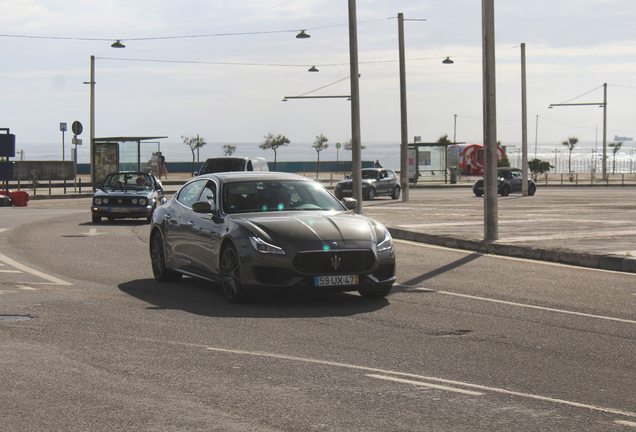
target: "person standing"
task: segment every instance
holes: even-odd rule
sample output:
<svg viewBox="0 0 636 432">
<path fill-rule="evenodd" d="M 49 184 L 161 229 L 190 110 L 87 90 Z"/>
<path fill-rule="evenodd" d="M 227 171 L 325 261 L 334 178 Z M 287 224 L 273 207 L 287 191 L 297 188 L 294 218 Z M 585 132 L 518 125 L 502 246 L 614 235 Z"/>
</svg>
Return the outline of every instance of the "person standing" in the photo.
<svg viewBox="0 0 636 432">
<path fill-rule="evenodd" d="M 375 168 L 382 168 L 382 166 L 379 161 L 380 160 L 376 160 L 375 165 L 374 164 Z"/>
<path fill-rule="evenodd" d="M 158 157 L 159 173 L 159 179 L 161 180 L 162 175 L 164 175 L 166 180 L 167 180 L 167 173 L 165 157 L 163 155 L 161 151 L 157 152 Z"/>
</svg>

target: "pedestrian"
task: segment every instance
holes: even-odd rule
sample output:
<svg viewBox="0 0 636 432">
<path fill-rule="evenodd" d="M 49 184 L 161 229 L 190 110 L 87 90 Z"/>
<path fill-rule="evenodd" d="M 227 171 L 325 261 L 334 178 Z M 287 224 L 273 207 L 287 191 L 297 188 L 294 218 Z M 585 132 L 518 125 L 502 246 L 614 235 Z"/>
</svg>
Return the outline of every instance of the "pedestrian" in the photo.
<svg viewBox="0 0 636 432">
<path fill-rule="evenodd" d="M 157 175 L 159 171 L 158 170 L 158 157 L 156 153 L 154 152 L 153 152 L 149 162 L 151 173 L 152 171 L 153 175 Z"/>
<path fill-rule="evenodd" d="M 164 176 L 167 181 L 167 171 L 165 157 L 163 156 L 161 151 L 160 151 L 158 152 L 157 153 L 158 157 L 159 173 L 159 179 L 161 179 L 163 173 Z"/>
<path fill-rule="evenodd" d="M 374 167 L 375 165 L 375 168 L 382 168 L 382 166 L 379 161 L 379 160 L 380 159 L 376 160 Z"/>
</svg>

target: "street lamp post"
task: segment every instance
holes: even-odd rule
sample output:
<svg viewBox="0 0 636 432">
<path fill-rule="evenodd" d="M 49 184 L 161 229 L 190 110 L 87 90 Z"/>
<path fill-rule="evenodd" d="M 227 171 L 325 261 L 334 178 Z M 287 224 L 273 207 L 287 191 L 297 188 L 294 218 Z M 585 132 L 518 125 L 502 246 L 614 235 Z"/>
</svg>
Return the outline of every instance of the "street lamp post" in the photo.
<svg viewBox="0 0 636 432">
<path fill-rule="evenodd" d="M 349 25 L 350 65 L 351 101 L 352 149 L 352 177 L 353 197 L 358 201 L 355 211 L 358 215 L 362 213 L 362 193 L 361 170 L 361 144 L 360 121 L 359 79 L 358 64 L 357 28 L 356 4 L 355 0 L 348 0 Z"/>
<path fill-rule="evenodd" d="M 527 136 L 527 103 L 526 80 L 526 58 L 525 43 L 521 43 L 521 67 L 522 95 L 521 99 L 522 103 L 522 196 L 528 196 L 528 169 Z"/>
</svg>

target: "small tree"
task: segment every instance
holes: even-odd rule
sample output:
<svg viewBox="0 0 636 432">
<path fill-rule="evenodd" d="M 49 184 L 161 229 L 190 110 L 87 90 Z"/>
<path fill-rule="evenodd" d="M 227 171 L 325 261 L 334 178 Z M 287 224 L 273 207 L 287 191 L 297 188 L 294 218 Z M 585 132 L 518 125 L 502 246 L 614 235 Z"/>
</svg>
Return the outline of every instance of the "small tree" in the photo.
<svg viewBox="0 0 636 432">
<path fill-rule="evenodd" d="M 316 179 L 318 179 L 319 167 L 320 162 L 320 158 L 319 156 L 321 151 L 329 147 L 327 143 L 328 139 L 322 134 L 321 134 L 317 136 L 316 135 L 316 139 L 312 145 L 312 147 L 316 150 L 317 154 L 317 168 Z"/>
<path fill-rule="evenodd" d="M 352 141 L 350 138 L 344 145 L 344 149 L 350 151 L 352 151 Z M 367 147 L 361 144 L 361 149 L 363 149 Z"/>
<path fill-rule="evenodd" d="M 441 144 L 448 144 L 452 143 L 448 138 L 448 134 L 447 134 L 440 136 L 436 143 Z"/>
<path fill-rule="evenodd" d="M 191 175 L 194 175 L 195 154 L 195 150 L 207 144 L 204 138 L 198 136 L 200 135 L 189 137 L 184 135 L 180 137 L 183 139 L 184 144 L 188 145 L 191 150 L 192 156 Z"/>
<path fill-rule="evenodd" d="M 615 143 L 610 143 L 609 146 L 612 147 L 613 155 L 613 168 L 612 173 L 615 173 L 615 166 L 616 158 L 616 154 L 619 150 L 623 144 L 623 142 L 613 142 Z"/>
<path fill-rule="evenodd" d="M 540 174 L 547 174 L 554 166 L 549 163 L 550 162 L 544 161 L 536 158 L 528 162 L 528 167 L 532 174 L 533 180 L 534 178 L 535 182 Z"/>
<path fill-rule="evenodd" d="M 236 147 L 232 145 L 228 144 L 224 144 L 226 145 L 223 145 L 224 155 L 226 156 L 230 156 L 236 151 Z"/>
<path fill-rule="evenodd" d="M 574 137 L 570 137 L 567 141 L 563 141 L 561 145 L 567 146 L 569 150 L 569 162 L 568 169 L 571 177 L 572 177 L 571 158 L 572 152 L 574 148 L 578 142 L 578 138 Z"/>
<path fill-rule="evenodd" d="M 279 134 L 275 137 L 272 133 L 268 133 L 265 137 L 265 141 L 259 145 L 260 148 L 265 150 L 269 149 L 273 150 L 275 154 L 274 163 L 273 169 L 276 170 L 277 148 L 281 146 L 286 146 L 290 144 L 290 140 L 284 136 Z"/>
</svg>

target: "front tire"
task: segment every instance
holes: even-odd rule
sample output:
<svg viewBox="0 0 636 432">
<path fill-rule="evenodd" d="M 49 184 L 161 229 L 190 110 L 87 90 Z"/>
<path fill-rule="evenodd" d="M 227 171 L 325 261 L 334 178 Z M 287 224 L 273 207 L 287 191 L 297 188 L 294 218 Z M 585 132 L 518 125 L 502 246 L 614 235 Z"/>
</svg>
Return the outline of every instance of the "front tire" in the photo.
<svg viewBox="0 0 636 432">
<path fill-rule="evenodd" d="M 502 188 L 501 195 L 503 197 L 508 196 L 510 192 L 510 187 L 507 185 L 506 185 Z"/>
<path fill-rule="evenodd" d="M 247 301 L 248 297 L 245 288 L 241 286 L 240 275 L 240 260 L 238 254 L 234 245 L 230 244 L 223 251 L 221 256 L 220 269 L 221 283 L 224 295 L 230 303 L 243 303 Z"/>
<path fill-rule="evenodd" d="M 375 190 L 372 186 L 367 193 L 367 197 L 365 197 L 369 200 L 373 200 L 375 197 Z"/>
<path fill-rule="evenodd" d="M 528 189 L 528 195 L 533 197 L 536 191 L 536 186 L 533 184 L 531 184 Z"/>
<path fill-rule="evenodd" d="M 391 197 L 395 200 L 399 199 L 401 191 L 399 186 L 396 186 L 393 191 L 393 193 Z"/>
<path fill-rule="evenodd" d="M 93 213 L 92 218 L 92 222 L 95 223 L 101 223 L 101 217 L 97 215 L 94 215 Z"/>
<path fill-rule="evenodd" d="M 182 274 L 168 269 L 166 265 L 165 251 L 163 241 L 163 237 L 159 231 L 155 231 L 152 235 L 150 242 L 150 252 L 153 275 L 156 280 L 160 282 L 177 282 L 182 278 Z"/>
</svg>

